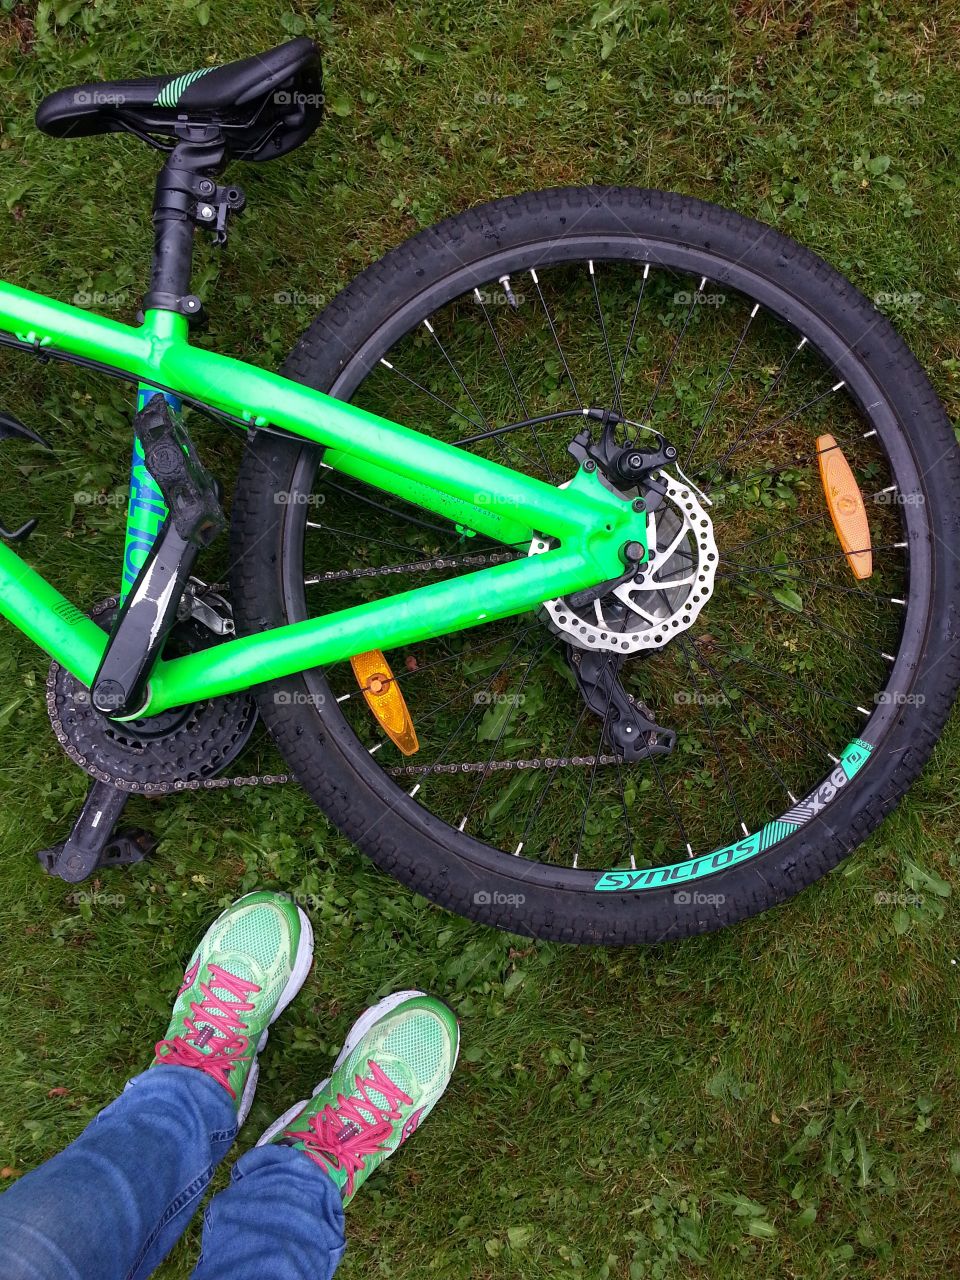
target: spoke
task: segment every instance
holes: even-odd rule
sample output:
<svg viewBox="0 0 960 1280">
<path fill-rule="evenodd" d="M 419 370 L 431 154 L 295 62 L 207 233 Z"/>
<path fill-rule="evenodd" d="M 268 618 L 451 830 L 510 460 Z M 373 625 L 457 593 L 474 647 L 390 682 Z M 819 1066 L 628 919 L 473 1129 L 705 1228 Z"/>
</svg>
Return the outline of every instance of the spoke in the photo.
<svg viewBox="0 0 960 1280">
<path fill-rule="evenodd" d="M 693 850 L 684 824 L 682 820 L 678 809 L 669 793 L 658 765 L 656 755 L 651 752 L 649 759 L 653 767 L 657 782 L 671 812 L 680 834 L 682 843 L 688 857 L 693 857 Z"/>
<path fill-rule="evenodd" d="M 614 408 L 622 417 L 622 406 L 619 382 L 610 347 L 607 330 L 604 319 L 594 267 L 592 258 L 588 264 L 590 278 L 598 316 L 599 323 L 612 381 L 614 397 Z"/>
<path fill-rule="evenodd" d="M 858 637 L 834 627 L 827 623 L 810 609 L 805 607 L 802 612 L 789 611 L 793 617 L 802 619 L 836 635 L 869 653 L 874 657 L 886 657 L 883 651 L 862 641 Z M 777 606 L 778 610 L 782 611 L 785 607 L 771 595 L 755 586 L 751 585 L 746 588 L 749 592 Z"/>
<path fill-rule="evenodd" d="M 587 707 L 585 703 L 581 703 L 581 709 L 563 749 L 550 770 L 543 788 L 538 798 L 532 796 L 528 812 L 528 816 L 517 847 L 514 851 L 515 856 L 519 855 L 523 848 L 529 834 L 535 816 L 543 811 L 547 794 L 561 766 L 561 761 L 569 757 L 571 746 L 582 724 L 587 713 Z"/>
<path fill-rule="evenodd" d="M 423 665 L 419 665 L 412 670 L 406 670 L 393 676 L 397 683 L 406 682 L 419 675 L 462 658 L 462 653 L 447 654 Z M 471 645 L 471 653 L 478 653 L 497 644 L 502 643 L 504 639 L 503 635 L 495 635 L 475 646 Z M 515 633 L 518 637 L 540 629 L 543 625 L 536 622 Z M 350 700 L 363 690 L 359 687 L 347 694 L 338 696 L 337 702 L 342 703 Z M 325 669 L 329 671 L 339 667 L 345 667 L 350 660 L 346 659 L 331 664 Z"/>
<path fill-rule="evenodd" d="M 858 704 L 829 693 L 818 686 L 812 686 L 791 673 L 768 667 L 744 656 L 731 647 L 714 642 L 710 646 L 729 656 L 731 664 L 745 664 L 779 680 L 785 680 L 797 686 L 806 693 L 838 704 L 848 709 L 855 709 Z"/>
<path fill-rule="evenodd" d="M 467 723 L 477 710 L 474 705 L 456 727 L 438 756 L 427 766 L 410 792 L 411 797 L 416 795 L 423 783 L 439 765 Z M 446 706 L 478 688 L 484 687 L 487 691 L 507 667 L 523 640 L 526 633 L 524 631 L 518 638 L 502 664 L 490 679 L 485 682 L 481 681 L 470 689 L 464 691 L 431 712 L 427 719 L 431 718 Z"/>
<path fill-rule="evenodd" d="M 708 278 L 703 277 L 692 299 L 681 327 L 675 339 L 671 352 L 661 371 L 652 394 L 641 417 L 641 421 L 648 422 L 653 406 L 661 391 L 695 311 L 698 297 L 702 292 Z"/>
<path fill-rule="evenodd" d="M 824 510 L 815 515 L 781 528 L 775 528 L 766 534 L 748 541 L 737 543 L 730 547 L 728 551 L 740 551 L 768 540 L 772 537 L 781 536 L 795 530 L 823 520 L 829 514 Z"/>
<path fill-rule="evenodd" d="M 812 733 L 799 730 L 796 725 L 788 721 L 778 712 L 752 691 L 738 685 L 739 691 L 776 720 L 785 728 L 790 736 L 800 739 L 808 748 L 812 746 L 823 753 L 835 764 L 840 763 L 839 758 L 832 754 L 828 745 Z"/>
<path fill-rule="evenodd" d="M 723 461 L 752 441 L 778 428 L 834 394 L 845 386 L 845 381 L 839 381 L 823 392 L 812 398 L 759 431 L 753 433 L 734 445 L 724 456 Z M 840 448 L 836 444 L 834 448 Z"/>
<path fill-rule="evenodd" d="M 702 653 L 695 641 L 691 637 L 691 645 L 698 662 L 707 669 L 721 694 L 741 722 L 749 740 L 765 766 L 774 776 L 782 789 L 793 804 L 797 804 L 797 798 L 789 788 L 770 757 L 757 742 L 749 725 L 736 703 L 730 696 L 715 669 Z"/>
<path fill-rule="evenodd" d="M 507 357 L 496 328 L 488 312 L 479 289 L 475 287 L 474 292 L 476 301 L 480 307 L 485 320 L 493 338 L 502 362 L 505 368 L 521 408 L 524 418 L 529 417 L 529 412 L 511 365 Z"/>
<path fill-rule="evenodd" d="M 898 549 L 905 549 L 909 545 L 905 542 L 889 544 L 877 544 L 862 548 L 848 551 L 835 551 L 821 555 L 797 560 L 788 560 L 778 567 L 791 566 L 805 566 L 828 561 L 835 561 L 839 563 L 844 563 L 848 557 L 863 554 Z M 741 566 L 750 568 L 759 567 L 766 569 L 774 569 L 779 566 L 770 564 L 763 566 Z M 737 563 L 721 557 L 721 562 L 732 563 Z"/>
<path fill-rule="evenodd" d="M 626 801 L 620 754 L 616 752 L 616 767 L 618 788 L 624 822 L 626 839 L 625 850 L 629 858 L 631 869 L 636 869 L 636 863 L 633 851 L 634 833 L 630 820 Z"/>
<path fill-rule="evenodd" d="M 485 415 L 468 387 L 459 370 L 444 346 L 430 321 L 425 319 L 422 323 L 433 339 L 458 382 L 461 388 L 480 418 L 481 423 L 485 428 L 490 425 Z"/>
<path fill-rule="evenodd" d="M 446 528 L 432 523 L 403 511 L 399 511 L 365 495 L 344 486 L 329 478 L 335 470 L 327 466 L 323 483 L 327 487 L 344 494 L 353 499 L 377 509 L 392 517 L 397 518 L 439 534 L 447 538 L 453 537 L 459 542 L 459 537 L 452 528 Z M 491 545 L 498 546 L 503 544 L 491 543 Z"/>
<path fill-rule="evenodd" d="M 546 318 L 565 372 L 579 408 L 583 409 L 583 403 L 578 392 L 561 345 L 554 323 L 543 293 L 536 270 L 531 268 L 529 274 L 536 288 Z"/>
<path fill-rule="evenodd" d="M 616 660 L 616 655 L 611 655 L 606 661 L 606 671 L 613 665 L 613 676 L 601 726 L 599 738 L 592 768 L 575 851 L 572 863 L 572 869 L 577 868 L 591 802 L 599 761 L 601 755 L 618 676 L 620 665 Z"/>
<path fill-rule="evenodd" d="M 443 399 L 414 379 L 410 377 L 386 359 L 381 358 L 379 363 L 398 376 L 454 415 L 462 419 L 475 429 L 486 424 L 482 414 L 480 424 L 460 410 Z"/>
<path fill-rule="evenodd" d="M 717 465 L 722 466 L 726 460 L 737 447 L 745 435 L 756 422 L 763 408 L 772 395 L 776 392 L 798 354 L 807 345 L 808 339 L 803 337 L 782 365 L 764 394 L 750 419 L 741 430 L 730 449 L 720 458 Z"/>
<path fill-rule="evenodd" d="M 465 697 L 481 689 L 485 690 L 492 681 L 481 680 L 458 692 L 427 712 L 418 715 L 417 722 L 421 727 L 434 721 L 439 714 L 447 708 L 459 702 Z M 514 649 L 492 679 L 497 679 L 510 664 Z M 443 757 L 444 751 L 432 762 L 433 766 L 439 764 Z M 476 703 L 472 710 L 469 714 L 474 714 L 476 710 Z M 532 628 L 527 628 L 521 635 L 528 633 Z"/>
<path fill-rule="evenodd" d="M 634 311 L 626 345 L 621 363 L 618 384 L 622 389 L 628 359 L 631 351 L 634 336 L 644 294 L 645 286 L 649 275 L 650 267 L 648 262 L 644 268 L 636 304 Z"/>
<path fill-rule="evenodd" d="M 502 362 L 505 368 L 518 400 L 525 419 L 530 418 L 527 406 L 494 324 L 488 312 L 479 290 L 475 288 L 474 293 L 488 327 L 492 335 Z M 552 483 L 556 483 L 557 478 L 550 465 L 535 425 L 531 424 L 531 430 L 542 461 Z M 480 438 L 494 438 L 499 446 L 499 432 L 484 433 Z"/>
<path fill-rule="evenodd" d="M 864 600 L 870 600 L 889 604 L 896 602 L 896 598 L 860 587 L 851 587 L 816 577 L 795 579 L 786 576 L 780 585 L 794 588 L 798 585 L 805 588 L 809 587 L 815 589 L 821 587 L 844 594 L 853 594 Z M 784 576 L 782 567 L 766 567 L 747 565 L 727 560 L 721 557 L 720 563 L 730 565 L 738 572 L 726 573 L 718 570 L 716 575 L 733 581 L 750 574 L 760 574 L 773 577 Z"/>
<path fill-rule="evenodd" d="M 728 363 L 718 383 L 711 401 L 701 422 L 684 462 L 684 470 L 689 469 L 693 457 L 703 436 L 705 429 L 742 348 L 751 324 L 759 309 L 759 304 L 755 304 L 749 315 Z"/>
<path fill-rule="evenodd" d="M 685 659 L 690 676 L 694 683 L 702 718 L 706 724 L 713 751 L 719 763 L 727 789 L 727 794 L 744 836 L 750 834 L 744 822 L 739 803 L 730 778 L 725 759 L 718 746 L 712 720 L 701 692 L 701 688 L 684 637 L 680 636 L 676 639 Z"/>
<path fill-rule="evenodd" d="M 306 528 L 335 534 L 339 537 L 353 538 L 364 543 L 373 543 L 394 550 L 410 553 L 411 547 L 395 540 L 387 540 L 368 533 L 360 533 L 318 521 L 306 521 Z"/>
<path fill-rule="evenodd" d="M 484 782 L 488 776 L 489 766 L 496 760 L 501 741 L 512 718 L 509 708 L 502 718 L 501 726 L 487 761 L 487 766 L 481 773 L 475 790 L 465 813 L 459 825 L 460 831 L 464 831 L 470 814 L 477 802 Z M 519 699 L 531 671 L 535 663 L 540 657 L 546 643 L 547 635 L 545 635 L 535 649 L 522 674 L 515 696 Z"/>
</svg>

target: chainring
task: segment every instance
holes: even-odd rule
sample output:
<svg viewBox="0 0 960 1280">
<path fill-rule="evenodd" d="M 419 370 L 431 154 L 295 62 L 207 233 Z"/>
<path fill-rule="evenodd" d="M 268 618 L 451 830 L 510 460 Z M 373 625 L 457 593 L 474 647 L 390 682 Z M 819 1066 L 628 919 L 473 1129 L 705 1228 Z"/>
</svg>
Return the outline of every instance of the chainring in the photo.
<svg viewBox="0 0 960 1280">
<path fill-rule="evenodd" d="M 164 712 L 142 720 L 119 722 L 106 718 L 93 707 L 88 688 L 57 663 L 51 663 L 46 683 L 47 709 L 56 736 L 67 755 L 86 772 L 120 788 L 149 794 L 200 785 L 219 774 L 240 754 L 250 737 L 257 719 L 256 701 L 248 691 L 223 695 Z M 192 616 L 177 622 L 167 642 L 166 653 L 175 657 L 209 647 L 216 639 L 209 629 Z M 118 599 L 112 597 L 97 604 L 89 616 L 105 630 L 109 630 L 116 613 Z"/>
</svg>

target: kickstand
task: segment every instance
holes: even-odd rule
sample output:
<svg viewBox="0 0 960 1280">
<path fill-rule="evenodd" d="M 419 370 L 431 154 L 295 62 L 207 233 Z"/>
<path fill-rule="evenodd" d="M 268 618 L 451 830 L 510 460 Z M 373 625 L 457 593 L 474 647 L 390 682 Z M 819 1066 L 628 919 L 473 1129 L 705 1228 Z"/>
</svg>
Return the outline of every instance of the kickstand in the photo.
<svg viewBox="0 0 960 1280">
<path fill-rule="evenodd" d="M 38 852 L 38 859 L 46 871 L 70 883 L 76 883 L 85 879 L 95 870 L 105 867 L 139 862 L 157 846 L 157 840 L 144 830 L 137 828 L 114 833 L 114 828 L 125 806 L 129 793 L 95 779 L 91 784 L 82 809 L 68 838 L 62 843 Z"/>
</svg>

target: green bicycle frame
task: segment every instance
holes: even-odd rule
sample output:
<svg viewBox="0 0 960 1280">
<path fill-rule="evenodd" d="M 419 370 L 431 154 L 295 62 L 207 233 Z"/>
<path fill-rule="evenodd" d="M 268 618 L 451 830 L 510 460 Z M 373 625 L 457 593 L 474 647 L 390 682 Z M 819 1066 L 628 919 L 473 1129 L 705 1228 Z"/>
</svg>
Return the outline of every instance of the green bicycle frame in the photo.
<svg viewBox="0 0 960 1280">
<path fill-rule="evenodd" d="M 129 326 L 0 281 L 0 330 L 43 352 L 83 357 L 256 425 L 268 423 L 324 447 L 324 464 L 461 525 L 507 544 L 524 546 L 538 538 L 557 543 L 545 552 L 308 620 L 219 644 L 207 650 L 155 663 L 142 716 L 247 687 L 379 648 L 389 649 L 521 613 L 543 602 L 622 575 L 624 543 L 638 542 L 647 549 L 646 516 L 603 486 L 597 474 L 581 469 L 566 488 L 560 489 L 247 363 L 189 345 L 187 319 L 171 311 L 148 311 L 140 327 Z M 105 633 L 5 544 L 0 544 L 0 612 L 88 687 L 93 681 L 108 642 Z"/>
</svg>

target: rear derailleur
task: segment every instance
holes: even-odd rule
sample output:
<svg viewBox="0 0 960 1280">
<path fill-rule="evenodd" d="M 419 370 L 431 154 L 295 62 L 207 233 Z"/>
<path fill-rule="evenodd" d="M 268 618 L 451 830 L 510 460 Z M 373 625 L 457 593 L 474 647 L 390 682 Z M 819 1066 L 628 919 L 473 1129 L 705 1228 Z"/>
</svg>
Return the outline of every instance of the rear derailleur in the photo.
<svg viewBox="0 0 960 1280">
<path fill-rule="evenodd" d="M 676 745 L 676 731 L 657 725 L 647 707 L 625 691 L 618 676 L 624 660 L 613 653 L 582 649 L 568 644 L 566 648 L 566 658 L 585 703 L 603 722 L 603 739 L 625 762 L 632 763 L 657 755 L 670 754 Z"/>
</svg>

